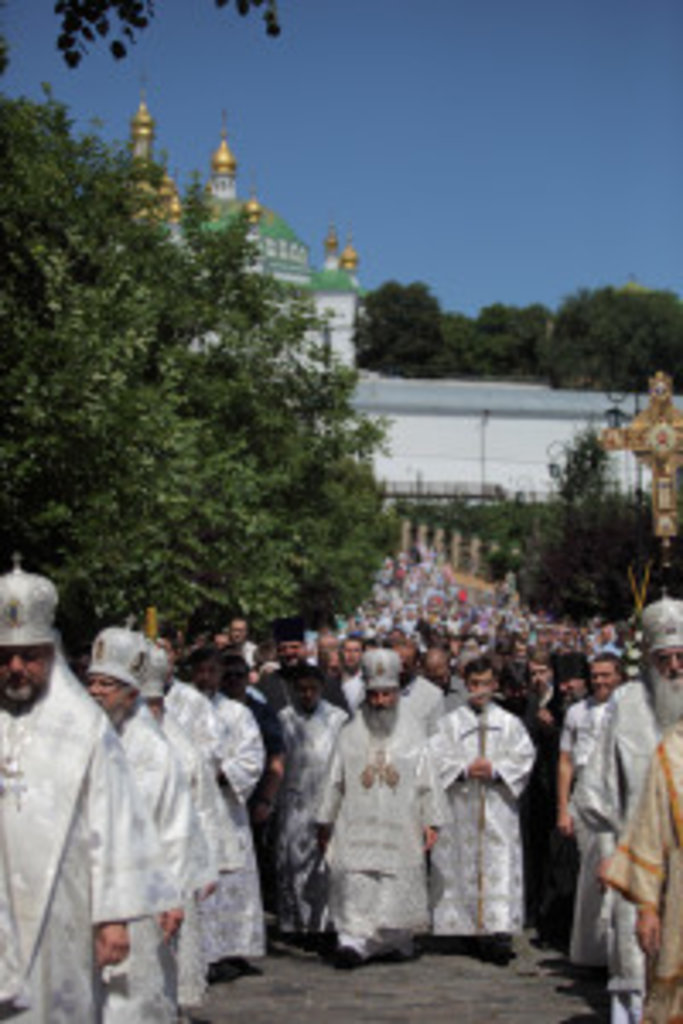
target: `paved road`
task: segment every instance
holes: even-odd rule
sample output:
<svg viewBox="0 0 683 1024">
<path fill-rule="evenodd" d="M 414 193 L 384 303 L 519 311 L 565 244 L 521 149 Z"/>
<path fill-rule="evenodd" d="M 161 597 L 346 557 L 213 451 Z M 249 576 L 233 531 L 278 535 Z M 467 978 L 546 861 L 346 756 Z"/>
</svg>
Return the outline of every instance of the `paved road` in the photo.
<svg viewBox="0 0 683 1024">
<path fill-rule="evenodd" d="M 360 1022 L 407 1024 L 590 1024 L 609 1021 L 604 977 L 574 969 L 558 953 L 536 950 L 525 935 L 515 941 L 517 956 L 506 968 L 497 967 L 463 954 L 427 951 L 415 962 L 400 964 L 376 963 L 351 972 L 335 970 L 316 956 L 273 941 L 267 958 L 260 962 L 264 973 L 212 986 L 207 1002 L 194 1019 L 212 1024 L 318 1024 L 356 1024 Z"/>
</svg>

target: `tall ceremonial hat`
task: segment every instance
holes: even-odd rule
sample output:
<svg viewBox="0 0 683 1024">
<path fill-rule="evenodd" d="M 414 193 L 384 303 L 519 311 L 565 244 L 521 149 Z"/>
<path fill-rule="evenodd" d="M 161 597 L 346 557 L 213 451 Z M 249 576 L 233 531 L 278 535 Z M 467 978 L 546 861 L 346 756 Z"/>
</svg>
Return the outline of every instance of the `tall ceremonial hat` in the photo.
<svg viewBox="0 0 683 1024">
<path fill-rule="evenodd" d="M 24 572 L 21 568 L 19 556 L 15 556 L 13 571 L 0 577 L 0 646 L 7 647 L 51 644 L 55 642 L 55 632 L 53 626 L 58 597 L 57 591 L 53 583 L 45 577 Z"/>
<path fill-rule="evenodd" d="M 675 647 L 683 647 L 683 601 L 667 597 L 663 598 L 645 607 L 642 616 L 642 622 L 644 645 L 647 650 L 654 651 Z"/>
<path fill-rule="evenodd" d="M 100 632 L 93 643 L 91 663 L 87 671 L 89 676 L 98 675 L 107 676 L 138 690 L 142 688 L 149 661 L 148 644 L 143 634 L 121 627 L 108 627 Z"/>
<path fill-rule="evenodd" d="M 587 680 L 589 676 L 588 660 L 584 652 L 574 651 L 567 651 L 556 654 L 554 669 L 554 674 L 558 683 L 573 679 L 583 679 Z"/>
<path fill-rule="evenodd" d="M 150 640 L 147 640 L 147 647 L 148 659 L 140 691 L 142 696 L 147 699 L 156 699 L 163 698 L 170 667 L 170 662 L 166 651 Z"/>
<path fill-rule="evenodd" d="M 366 652 L 362 659 L 362 667 L 366 682 L 366 691 L 392 689 L 398 689 L 401 669 L 401 659 L 397 652 L 391 649 L 383 648 L 376 648 Z"/>
<path fill-rule="evenodd" d="M 275 619 L 272 624 L 273 636 L 276 643 L 290 642 L 294 641 L 303 642 L 305 638 L 305 626 L 304 619 L 300 616 L 291 616 Z"/>
</svg>

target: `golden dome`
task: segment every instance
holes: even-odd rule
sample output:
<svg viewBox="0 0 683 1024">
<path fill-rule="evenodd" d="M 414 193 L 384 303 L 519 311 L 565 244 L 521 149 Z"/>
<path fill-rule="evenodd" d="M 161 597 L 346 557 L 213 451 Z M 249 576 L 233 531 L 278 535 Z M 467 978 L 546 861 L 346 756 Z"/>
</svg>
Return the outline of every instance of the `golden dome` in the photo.
<svg viewBox="0 0 683 1024">
<path fill-rule="evenodd" d="M 324 242 L 325 251 L 328 256 L 336 255 L 338 251 L 338 238 L 336 228 L 331 224 L 327 235 Z"/>
<path fill-rule="evenodd" d="M 159 189 L 159 194 L 162 200 L 170 202 L 170 201 L 176 193 L 176 188 L 175 184 L 166 170 L 164 173 Z"/>
<path fill-rule="evenodd" d="M 179 224 L 182 218 L 182 204 L 178 195 L 177 191 L 174 190 L 174 194 L 170 200 L 168 208 L 168 219 L 171 224 Z"/>
<path fill-rule="evenodd" d="M 131 132 L 134 140 L 143 139 L 151 139 L 154 135 L 154 121 L 150 114 L 145 102 L 144 98 L 141 98 L 140 105 L 136 113 L 131 121 Z"/>
<path fill-rule="evenodd" d="M 245 210 L 249 224 L 254 225 L 258 224 L 263 214 L 263 208 L 254 194 L 252 194 L 251 198 L 245 205 Z"/>
<path fill-rule="evenodd" d="M 212 160 L 212 169 L 214 174 L 225 174 L 234 175 L 237 168 L 237 162 L 235 158 L 228 147 L 226 130 L 223 129 L 221 142 L 214 154 Z"/>
<path fill-rule="evenodd" d="M 340 267 L 345 270 L 354 271 L 357 269 L 359 261 L 358 255 L 352 244 L 350 236 L 346 245 L 340 256 Z"/>
<path fill-rule="evenodd" d="M 162 219 L 174 224 L 180 223 L 182 212 L 182 205 L 178 193 L 177 186 L 166 170 L 165 170 L 160 184 L 158 189 L 159 207 L 159 214 Z"/>
</svg>

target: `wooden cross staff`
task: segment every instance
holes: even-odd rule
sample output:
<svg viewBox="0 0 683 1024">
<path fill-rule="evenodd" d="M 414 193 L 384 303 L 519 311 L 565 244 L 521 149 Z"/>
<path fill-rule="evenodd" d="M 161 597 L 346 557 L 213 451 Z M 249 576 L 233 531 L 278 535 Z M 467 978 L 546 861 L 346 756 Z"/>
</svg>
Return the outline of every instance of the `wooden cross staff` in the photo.
<svg viewBox="0 0 683 1024">
<path fill-rule="evenodd" d="M 634 417 L 630 424 L 622 428 L 610 428 L 602 431 L 601 442 L 606 451 L 629 450 L 652 471 L 652 496 L 654 532 L 662 541 L 664 563 L 667 564 L 671 540 L 677 533 L 676 471 L 683 463 L 683 414 L 673 406 L 672 377 L 660 371 L 649 380 L 650 402 L 644 410 Z"/>
</svg>

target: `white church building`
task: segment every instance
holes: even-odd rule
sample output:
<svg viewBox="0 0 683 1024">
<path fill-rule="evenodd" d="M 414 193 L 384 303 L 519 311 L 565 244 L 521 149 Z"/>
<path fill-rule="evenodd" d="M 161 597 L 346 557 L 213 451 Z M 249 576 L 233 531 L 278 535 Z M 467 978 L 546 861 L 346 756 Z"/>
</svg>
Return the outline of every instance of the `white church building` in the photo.
<svg viewBox="0 0 683 1024">
<path fill-rule="evenodd" d="M 563 464 L 567 446 L 586 429 L 601 430 L 607 426 L 606 411 L 615 408 L 614 399 L 601 392 L 555 390 L 545 385 L 502 382 L 390 378 L 361 374 L 354 401 L 355 408 L 374 417 L 382 417 L 387 429 L 387 451 L 376 456 L 374 471 L 389 495 L 420 495 L 439 498 L 454 495 L 490 498 L 498 496 L 545 500 L 553 491 L 555 469 Z M 637 486 L 634 456 L 626 452 L 611 456 L 621 487 L 628 491 Z M 635 413 L 634 395 L 622 400 L 619 412 L 630 419 Z M 647 394 L 638 398 L 641 410 L 648 402 Z"/>
<path fill-rule="evenodd" d="M 590 427 L 599 430 L 606 426 L 606 412 L 615 402 L 603 393 L 551 389 L 546 385 L 502 382 L 404 379 L 361 372 L 354 399 L 356 410 L 381 419 L 386 429 L 386 445 L 375 457 L 375 474 L 389 496 L 416 495 L 444 498 L 455 494 L 474 498 L 515 497 L 526 500 L 545 499 L 552 493 L 554 468 L 561 465 L 566 448 L 580 432 Z M 350 238 L 341 249 L 335 226 L 330 226 L 324 241 L 324 262 L 318 269 L 311 262 L 310 250 L 284 218 L 264 204 L 253 194 L 246 200 L 237 191 L 237 161 L 230 148 L 224 126 L 219 145 L 212 155 L 206 191 L 211 211 L 210 228 L 221 231 L 243 212 L 247 216 L 249 235 L 259 251 L 258 270 L 310 293 L 317 314 L 326 321 L 325 339 L 334 355 L 349 367 L 355 365 L 354 331 L 362 296 L 358 275 L 359 258 Z M 151 160 L 156 126 L 143 98 L 130 126 L 134 156 Z M 180 225 L 182 210 L 176 186 L 166 173 L 160 190 L 170 224 Z M 623 453 L 612 457 L 622 486 L 628 490 L 637 485 L 634 456 Z M 635 412 L 634 397 L 622 399 L 621 412 L 630 419 Z M 640 409 L 647 403 L 647 396 L 640 396 Z"/>
<path fill-rule="evenodd" d="M 212 230 L 222 231 L 239 216 L 245 213 L 249 226 L 249 238 L 255 243 L 259 256 L 255 269 L 289 283 L 311 295 L 317 316 L 326 321 L 325 339 L 334 353 L 347 365 L 354 366 L 355 354 L 353 338 L 361 291 L 357 275 L 359 258 L 349 235 L 344 248 L 340 247 L 336 227 L 331 225 L 324 240 L 324 262 L 318 269 L 312 264 L 309 248 L 280 214 L 262 204 L 253 192 L 248 199 L 239 196 L 237 188 L 237 161 L 228 144 L 227 131 L 223 126 L 220 143 L 212 155 L 206 190 L 211 215 L 210 226 Z M 155 134 L 155 123 L 143 97 L 131 123 L 131 141 L 134 157 L 145 160 L 152 159 Z M 182 208 L 175 183 L 166 173 L 160 189 L 170 225 L 181 223 Z"/>
</svg>

